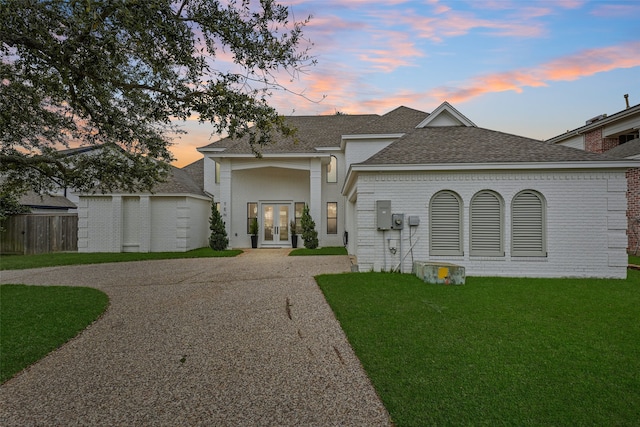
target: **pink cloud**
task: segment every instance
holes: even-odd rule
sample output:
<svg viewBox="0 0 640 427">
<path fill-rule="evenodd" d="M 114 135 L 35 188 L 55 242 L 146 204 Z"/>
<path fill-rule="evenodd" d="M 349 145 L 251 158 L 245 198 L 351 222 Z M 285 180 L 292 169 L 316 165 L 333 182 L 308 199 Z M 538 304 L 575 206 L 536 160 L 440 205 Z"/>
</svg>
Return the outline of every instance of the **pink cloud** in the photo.
<svg viewBox="0 0 640 427">
<path fill-rule="evenodd" d="M 534 69 L 522 69 L 476 77 L 460 88 L 441 87 L 430 91 L 430 96 L 455 102 L 464 102 L 486 93 L 509 91 L 522 92 L 525 87 L 537 87 L 544 86 L 553 81 L 572 81 L 598 73 L 621 68 L 630 68 L 640 66 L 640 42 L 633 42 L 621 45 L 587 50 L 545 63 Z"/>
<path fill-rule="evenodd" d="M 377 17 L 385 22 L 399 23 L 408 26 L 416 32 L 416 36 L 437 42 L 441 42 L 446 38 L 463 36 L 474 30 L 481 29 L 487 30 L 490 35 L 505 37 L 538 37 L 546 33 L 546 27 L 540 22 L 532 20 L 549 12 L 539 8 L 518 9 L 518 14 L 503 20 L 493 20 L 478 18 L 473 12 L 459 11 L 437 7 L 439 12 L 427 16 L 413 11 L 397 11 L 390 13 L 381 14 Z"/>
<path fill-rule="evenodd" d="M 391 72 L 402 66 L 410 66 L 414 65 L 411 59 L 424 56 L 424 53 L 415 47 L 414 41 L 405 33 L 390 31 L 377 31 L 372 33 L 372 43 L 381 45 L 385 47 L 372 48 L 367 50 L 357 56 L 362 61 L 372 63 L 375 70 L 386 72 Z"/>
</svg>

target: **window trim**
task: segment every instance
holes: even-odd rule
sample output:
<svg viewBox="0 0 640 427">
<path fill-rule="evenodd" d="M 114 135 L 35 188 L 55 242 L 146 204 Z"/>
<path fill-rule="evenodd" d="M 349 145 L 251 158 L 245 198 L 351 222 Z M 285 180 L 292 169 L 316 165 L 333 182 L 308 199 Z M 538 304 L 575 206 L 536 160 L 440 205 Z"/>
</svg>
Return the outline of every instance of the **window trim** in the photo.
<svg viewBox="0 0 640 427">
<path fill-rule="evenodd" d="M 338 202 L 327 202 L 326 205 L 326 214 L 327 224 L 326 231 L 327 235 L 331 235 L 338 234 Z M 330 217 L 329 214 L 329 206 L 331 205 L 335 205 L 335 217 Z M 330 223 L 330 220 L 335 220 L 335 230 L 334 232 L 330 231 L 329 227 Z"/>
<path fill-rule="evenodd" d="M 326 166 L 325 168 L 326 172 L 326 182 L 329 183 L 337 183 L 338 181 L 338 173 L 337 169 L 338 163 L 337 157 L 335 155 L 331 155 L 330 160 L 330 161 Z M 333 164 L 333 171 L 334 179 L 330 181 L 330 176 L 329 167 L 330 169 L 332 162 Z"/>
<path fill-rule="evenodd" d="M 547 257 L 548 253 L 547 246 L 547 205 L 546 200 L 540 192 L 530 189 L 526 189 L 517 193 L 513 198 L 511 204 L 511 257 Z M 540 250 L 527 250 L 515 249 L 516 245 L 516 236 L 521 230 L 516 231 L 515 211 L 518 207 L 517 205 L 518 199 L 526 194 L 536 197 L 538 199 L 540 208 L 540 217 L 535 219 L 540 225 L 539 234 L 540 232 Z"/>
<path fill-rule="evenodd" d="M 462 199 L 459 194 L 451 190 L 441 190 L 432 196 L 429 202 L 429 209 L 428 213 L 429 221 L 429 256 L 464 256 L 464 251 L 463 247 L 464 243 L 463 216 L 463 206 Z M 457 203 L 457 208 L 458 220 L 457 222 L 458 234 L 457 238 L 458 242 L 457 248 L 448 250 L 436 248 L 433 246 L 438 242 L 434 242 L 434 215 L 434 203 L 437 202 L 437 198 L 444 195 L 448 195 L 453 197 Z M 450 213 L 445 213 L 445 215 L 450 215 Z"/>
<path fill-rule="evenodd" d="M 470 256 L 505 257 L 504 244 L 504 202 L 501 196 L 497 192 L 486 189 L 477 192 L 472 198 L 469 207 L 469 252 Z M 478 222 L 484 222 L 481 217 L 482 210 L 474 209 L 480 198 L 487 195 L 492 196 L 498 204 L 498 240 L 498 248 L 495 250 L 489 250 L 477 249 L 474 244 L 482 245 L 483 238 L 487 236 L 486 232 L 489 231 L 489 227 L 480 227 L 485 233 L 477 233 L 480 225 Z M 491 229 L 491 238 L 495 239 L 495 230 Z"/>
</svg>

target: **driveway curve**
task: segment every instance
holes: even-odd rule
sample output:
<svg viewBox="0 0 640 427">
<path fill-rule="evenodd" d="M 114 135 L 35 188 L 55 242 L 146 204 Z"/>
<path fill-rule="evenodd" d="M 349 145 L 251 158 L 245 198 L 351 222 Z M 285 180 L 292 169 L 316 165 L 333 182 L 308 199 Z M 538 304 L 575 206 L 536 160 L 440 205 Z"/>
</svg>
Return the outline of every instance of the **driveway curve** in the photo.
<svg viewBox="0 0 640 427">
<path fill-rule="evenodd" d="M 334 425 L 355 426 L 390 425 L 389 417 L 313 278 L 317 274 L 349 271 L 351 261 L 345 256 L 287 257 L 287 250 L 253 250 L 234 258 L 185 259 L 59 267 L 1 272 L 1 283 L 88 286 L 100 289 L 109 295 L 110 305 L 104 315 L 75 338 L 0 387 L 0 425 L 104 425 L 329 426 Z"/>
</svg>

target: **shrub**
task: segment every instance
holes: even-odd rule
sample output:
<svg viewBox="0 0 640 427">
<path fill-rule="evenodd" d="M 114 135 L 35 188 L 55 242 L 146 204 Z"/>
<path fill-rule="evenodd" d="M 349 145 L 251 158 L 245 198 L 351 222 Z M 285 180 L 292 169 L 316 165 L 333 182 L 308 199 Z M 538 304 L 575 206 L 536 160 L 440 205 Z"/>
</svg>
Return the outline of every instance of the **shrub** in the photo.
<svg viewBox="0 0 640 427">
<path fill-rule="evenodd" d="M 317 248 L 319 244 L 317 231 L 315 229 L 315 223 L 312 218 L 310 214 L 308 205 L 305 205 L 301 219 L 302 236 L 304 243 L 305 248 L 309 249 L 313 249 Z"/>
<path fill-rule="evenodd" d="M 214 201 L 212 199 L 212 204 L 210 222 L 210 226 L 211 234 L 209 240 L 209 246 L 214 250 L 219 251 L 224 250 L 227 248 L 229 241 L 226 231 L 225 224 L 220 214 L 217 209 Z"/>
</svg>

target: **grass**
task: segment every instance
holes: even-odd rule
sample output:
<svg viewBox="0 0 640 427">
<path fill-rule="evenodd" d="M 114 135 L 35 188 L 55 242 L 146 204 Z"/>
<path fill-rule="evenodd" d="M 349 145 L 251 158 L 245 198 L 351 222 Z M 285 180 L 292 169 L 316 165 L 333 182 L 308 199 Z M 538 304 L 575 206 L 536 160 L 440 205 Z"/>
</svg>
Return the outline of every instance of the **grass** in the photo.
<svg viewBox="0 0 640 427">
<path fill-rule="evenodd" d="M 0 258 L 0 270 L 12 270 L 56 266 L 118 262 L 188 258 L 215 257 L 233 257 L 243 252 L 239 250 L 214 251 L 209 248 L 201 248 L 195 250 L 184 252 L 128 253 L 55 253 L 32 255 L 2 255 Z"/>
<path fill-rule="evenodd" d="M 323 247 L 315 249 L 308 249 L 304 248 L 296 249 L 292 250 L 289 254 L 289 256 L 302 256 L 325 255 L 347 255 L 347 251 L 345 247 Z"/>
<path fill-rule="evenodd" d="M 397 426 L 446 425 L 640 425 L 640 272 L 629 270 L 628 280 L 468 278 L 465 286 L 428 285 L 411 275 L 384 273 L 350 273 L 318 276 L 317 280 L 348 338 Z"/>
<path fill-rule="evenodd" d="M 0 285 L 0 383 L 4 382 L 25 368 L 74 337 L 102 314 L 108 305 L 108 296 L 97 289 L 74 287 L 46 287 L 19 285 Z"/>
<path fill-rule="evenodd" d="M 640 256 L 630 255 L 629 256 L 629 263 L 632 264 L 636 265 L 640 265 Z"/>
</svg>

